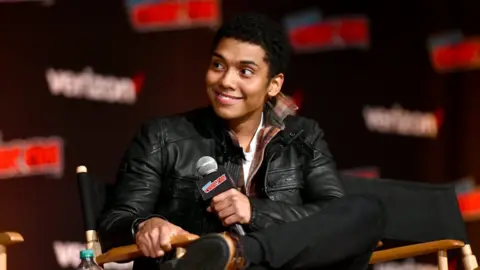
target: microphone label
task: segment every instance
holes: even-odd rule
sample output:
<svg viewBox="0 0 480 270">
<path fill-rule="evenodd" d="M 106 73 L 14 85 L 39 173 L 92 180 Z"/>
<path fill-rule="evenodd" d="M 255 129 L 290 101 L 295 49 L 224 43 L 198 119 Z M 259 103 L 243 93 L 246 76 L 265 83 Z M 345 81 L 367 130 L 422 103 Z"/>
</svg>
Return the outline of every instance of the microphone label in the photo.
<svg viewBox="0 0 480 270">
<path fill-rule="evenodd" d="M 234 187 L 234 183 L 231 178 L 223 167 L 219 166 L 218 170 L 214 172 L 199 179 L 196 183 L 199 192 L 204 200 L 208 200 L 219 194 L 220 194 Z"/>
<path fill-rule="evenodd" d="M 207 184 L 202 187 L 202 190 L 206 193 L 208 193 L 213 190 L 221 184 L 227 179 L 225 174 L 223 174 L 223 175 L 219 177 L 215 180 L 213 182 L 209 181 Z"/>
</svg>

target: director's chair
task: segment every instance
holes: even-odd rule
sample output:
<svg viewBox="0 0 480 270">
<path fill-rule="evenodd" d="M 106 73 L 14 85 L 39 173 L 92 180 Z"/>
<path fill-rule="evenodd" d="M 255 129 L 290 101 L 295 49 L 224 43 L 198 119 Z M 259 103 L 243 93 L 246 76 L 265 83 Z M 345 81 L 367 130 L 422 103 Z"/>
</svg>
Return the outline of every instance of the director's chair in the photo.
<svg viewBox="0 0 480 270">
<path fill-rule="evenodd" d="M 387 218 L 386 232 L 382 240 L 383 244 L 382 248 L 373 253 L 369 263 L 373 264 L 437 253 L 438 270 L 448 270 L 448 250 L 460 249 L 462 254 L 463 269 L 468 270 L 476 269 L 478 265 L 476 258 L 473 254 L 466 232 L 464 221 L 459 208 L 456 194 L 453 185 L 437 185 L 425 183 L 383 179 L 367 179 L 344 175 L 342 180 L 347 194 L 359 194 L 373 196 L 381 200 L 385 207 Z"/>
<path fill-rule="evenodd" d="M 16 232 L 0 232 L 0 270 L 6 270 L 7 268 L 7 246 L 9 246 L 13 244 L 23 242 L 24 240 L 22 235 Z"/>
<path fill-rule="evenodd" d="M 451 186 L 440 186 L 391 180 L 354 178 L 349 176 L 343 176 L 343 181 L 347 194 L 359 194 L 376 196 L 385 204 L 387 215 L 387 228 L 385 238 L 378 246 L 378 250 L 374 252 L 369 263 L 373 264 L 435 253 L 438 253 L 438 270 L 448 270 L 448 264 L 447 251 L 453 249 L 462 249 L 464 269 L 469 270 L 477 269 L 478 265 L 468 242 L 462 217 L 459 210 L 454 190 Z M 101 265 L 113 262 L 123 262 L 132 260 L 141 256 L 141 252 L 136 245 L 131 245 L 114 248 L 102 254 L 96 231 L 96 220 L 100 212 L 99 206 L 103 206 L 105 198 L 105 186 L 99 185 L 88 176 L 86 167 L 80 165 L 77 169 L 77 177 L 81 198 L 86 230 L 87 247 L 95 251 L 97 263 Z M 195 234 L 173 239 L 172 244 L 176 249 L 176 258 L 181 258 L 185 251 L 183 247 L 198 238 Z M 390 240 L 408 242 L 409 244 L 391 247 Z M 432 226 L 436 226 L 441 229 L 432 230 Z M 421 203 L 425 207 L 417 207 Z"/>
</svg>

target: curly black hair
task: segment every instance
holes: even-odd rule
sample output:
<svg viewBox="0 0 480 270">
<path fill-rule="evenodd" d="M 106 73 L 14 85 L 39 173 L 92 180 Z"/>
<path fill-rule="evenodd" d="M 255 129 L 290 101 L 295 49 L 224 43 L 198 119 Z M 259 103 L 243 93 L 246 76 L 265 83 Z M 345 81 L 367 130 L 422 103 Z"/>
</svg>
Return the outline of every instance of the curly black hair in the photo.
<svg viewBox="0 0 480 270">
<path fill-rule="evenodd" d="M 224 38 L 232 38 L 241 41 L 257 45 L 264 49 L 266 56 L 266 60 L 269 65 L 269 79 L 281 73 L 285 73 L 290 59 L 291 48 L 288 38 L 282 26 L 266 16 L 258 13 L 244 13 L 236 16 L 232 19 L 224 23 L 215 35 L 212 46 L 212 52 L 217 47 L 219 42 Z"/>
</svg>

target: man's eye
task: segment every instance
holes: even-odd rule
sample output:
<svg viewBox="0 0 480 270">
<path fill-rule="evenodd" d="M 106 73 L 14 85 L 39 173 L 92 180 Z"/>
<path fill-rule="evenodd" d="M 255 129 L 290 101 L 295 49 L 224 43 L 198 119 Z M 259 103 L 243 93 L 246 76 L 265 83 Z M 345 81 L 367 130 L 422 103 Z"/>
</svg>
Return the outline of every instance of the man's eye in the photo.
<svg viewBox="0 0 480 270">
<path fill-rule="evenodd" d="M 223 65 L 219 62 L 213 62 L 212 65 L 213 68 L 218 69 L 222 69 L 223 67 Z"/>
<path fill-rule="evenodd" d="M 251 76 L 253 75 L 253 71 L 250 69 L 242 69 L 241 72 L 242 75 L 247 76 Z"/>
</svg>

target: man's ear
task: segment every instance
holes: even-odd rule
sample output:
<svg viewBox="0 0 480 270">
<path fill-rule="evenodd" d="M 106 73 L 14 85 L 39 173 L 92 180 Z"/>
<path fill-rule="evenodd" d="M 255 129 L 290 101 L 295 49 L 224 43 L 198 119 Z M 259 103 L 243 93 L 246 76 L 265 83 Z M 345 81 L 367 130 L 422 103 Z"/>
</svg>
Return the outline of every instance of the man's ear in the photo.
<svg viewBox="0 0 480 270">
<path fill-rule="evenodd" d="M 284 80 L 284 74 L 280 73 L 271 79 L 268 87 L 267 94 L 269 97 L 273 97 L 277 95 L 281 90 Z"/>
</svg>

